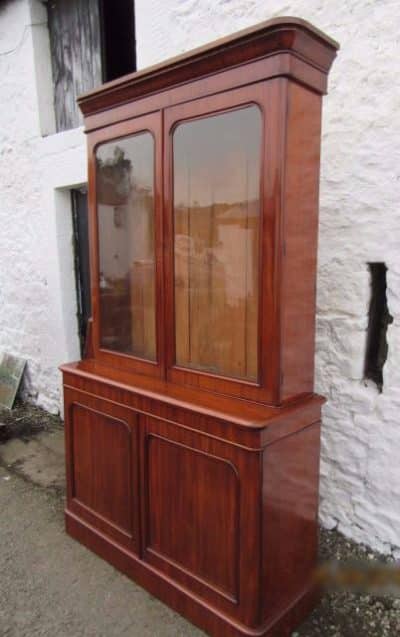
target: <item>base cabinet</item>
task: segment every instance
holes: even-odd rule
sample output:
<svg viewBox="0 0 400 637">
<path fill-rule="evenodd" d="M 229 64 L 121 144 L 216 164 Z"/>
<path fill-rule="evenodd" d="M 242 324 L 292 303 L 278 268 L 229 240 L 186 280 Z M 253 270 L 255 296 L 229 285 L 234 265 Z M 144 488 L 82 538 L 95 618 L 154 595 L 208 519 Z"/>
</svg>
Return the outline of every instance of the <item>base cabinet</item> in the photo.
<svg viewBox="0 0 400 637">
<path fill-rule="evenodd" d="M 65 385 L 65 399 L 68 493 L 66 513 L 67 531 L 212 635 L 286 635 L 309 610 L 314 600 L 312 577 L 317 548 L 317 503 L 319 440 L 319 423 L 305 421 L 301 430 L 292 433 L 289 419 L 276 424 L 277 436 L 267 445 L 262 444 L 263 430 L 259 429 L 251 445 L 245 445 L 240 438 L 223 439 L 216 435 L 220 420 L 215 416 L 215 431 L 205 432 L 189 425 L 185 410 L 174 409 L 176 420 L 159 416 L 163 411 L 161 396 L 153 415 L 134 407 L 140 404 L 140 395 L 136 394 L 131 406 Z M 311 411 L 313 421 L 321 408 L 319 403 Z M 306 418 L 311 416 L 309 403 L 303 410 Z M 102 393 L 110 395 L 105 384 Z"/>
</svg>

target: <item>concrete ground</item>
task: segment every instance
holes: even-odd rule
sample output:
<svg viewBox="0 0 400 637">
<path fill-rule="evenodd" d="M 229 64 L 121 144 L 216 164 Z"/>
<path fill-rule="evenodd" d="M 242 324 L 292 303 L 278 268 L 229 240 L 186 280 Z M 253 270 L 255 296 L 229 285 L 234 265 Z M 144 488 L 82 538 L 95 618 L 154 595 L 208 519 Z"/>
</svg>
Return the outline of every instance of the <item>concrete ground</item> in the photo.
<svg viewBox="0 0 400 637">
<path fill-rule="evenodd" d="M 63 519 L 64 477 L 63 430 L 58 420 L 35 409 L 19 406 L 12 415 L 0 414 L 0 637 L 196 637 L 204 634 L 64 533 Z M 400 600 L 387 597 L 381 598 L 344 593 L 338 593 L 325 596 L 307 622 L 294 633 L 292 637 L 394 637 L 400 634 Z M 351 543 L 336 533 L 323 532 L 321 543 L 321 553 L 324 559 L 383 559 L 364 548 Z"/>
<path fill-rule="evenodd" d="M 63 511 L 64 503 L 64 473 L 63 428 L 55 427 L 29 438 L 29 433 L 0 445 L 0 637 L 158 637 L 199 636 L 203 634 L 183 619 L 85 548 L 67 536 L 64 531 Z"/>
</svg>

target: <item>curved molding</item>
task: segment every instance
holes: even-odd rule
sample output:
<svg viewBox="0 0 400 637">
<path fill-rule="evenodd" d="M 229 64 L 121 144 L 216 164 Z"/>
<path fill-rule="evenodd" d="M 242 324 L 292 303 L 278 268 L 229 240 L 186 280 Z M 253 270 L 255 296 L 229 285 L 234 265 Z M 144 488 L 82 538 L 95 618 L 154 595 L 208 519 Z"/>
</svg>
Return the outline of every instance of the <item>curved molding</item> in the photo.
<svg viewBox="0 0 400 637">
<path fill-rule="evenodd" d="M 100 88 L 82 95 L 78 100 L 82 113 L 86 116 L 129 101 L 197 78 L 264 57 L 268 57 L 281 53 L 289 53 L 319 70 L 324 74 L 328 73 L 339 46 L 337 42 L 306 21 L 298 18 L 290 17 L 282 17 L 266 21 L 223 38 L 163 62 L 105 84 Z"/>
</svg>

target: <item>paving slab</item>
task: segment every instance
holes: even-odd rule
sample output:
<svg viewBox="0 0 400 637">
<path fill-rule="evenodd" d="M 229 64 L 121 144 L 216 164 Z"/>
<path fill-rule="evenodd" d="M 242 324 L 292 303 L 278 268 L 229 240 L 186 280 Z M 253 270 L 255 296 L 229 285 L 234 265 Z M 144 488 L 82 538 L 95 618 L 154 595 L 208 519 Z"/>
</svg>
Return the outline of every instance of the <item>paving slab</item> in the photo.
<svg viewBox="0 0 400 637">
<path fill-rule="evenodd" d="M 199 637 L 204 634 L 147 593 L 112 567 L 66 535 L 63 522 L 63 501 L 57 491 L 34 485 L 27 480 L 6 469 L 3 464 L 0 468 L 0 637 L 126 637 Z"/>
<path fill-rule="evenodd" d="M 0 459 L 3 465 L 34 483 L 42 487 L 48 488 L 52 487 L 61 490 L 65 489 L 64 432 L 59 428 L 53 431 L 40 434 L 29 440 L 15 438 L 0 447 Z"/>
</svg>

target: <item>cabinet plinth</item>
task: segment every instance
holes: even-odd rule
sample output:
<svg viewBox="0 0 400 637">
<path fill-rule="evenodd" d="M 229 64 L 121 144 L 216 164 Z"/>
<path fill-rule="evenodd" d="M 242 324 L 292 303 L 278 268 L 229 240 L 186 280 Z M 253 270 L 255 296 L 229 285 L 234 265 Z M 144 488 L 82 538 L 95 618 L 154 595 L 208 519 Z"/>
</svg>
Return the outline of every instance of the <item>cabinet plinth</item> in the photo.
<svg viewBox="0 0 400 637">
<path fill-rule="evenodd" d="M 160 65 L 110 83 L 79 99 L 88 135 L 91 287 L 93 313 L 86 359 L 63 366 L 67 468 L 66 531 L 213 636 L 286 636 L 310 612 L 318 597 L 312 580 L 317 558 L 317 528 L 321 398 L 313 393 L 314 367 L 315 305 L 321 100 L 338 44 L 307 23 L 291 17 L 273 20 Z"/>
</svg>

